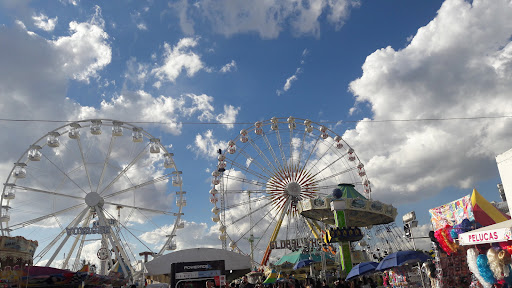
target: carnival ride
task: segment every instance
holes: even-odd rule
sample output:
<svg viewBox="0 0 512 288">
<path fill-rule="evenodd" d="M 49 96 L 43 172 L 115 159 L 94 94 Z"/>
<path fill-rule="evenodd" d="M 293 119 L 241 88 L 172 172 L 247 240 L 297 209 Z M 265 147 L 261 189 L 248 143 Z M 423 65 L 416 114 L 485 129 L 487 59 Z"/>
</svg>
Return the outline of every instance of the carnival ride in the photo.
<svg viewBox="0 0 512 288">
<path fill-rule="evenodd" d="M 159 250 L 154 250 L 154 255 L 161 255 L 167 250 L 176 250 L 175 238 L 178 229 L 183 228 L 182 209 L 187 203 L 182 188 L 182 173 L 176 167 L 173 156 L 159 140 L 143 129 L 128 123 L 107 119 L 92 119 L 68 123 L 45 134 L 32 144 L 18 159 L 8 176 L 1 195 L 0 231 L 3 236 L 19 235 L 28 238 L 37 236 L 40 248 L 34 258 L 34 263 L 77 271 L 81 268 L 85 250 L 96 251 L 100 262 L 99 274 L 105 275 L 108 267 L 119 267 L 125 277 L 135 274 L 132 264 L 137 261 L 133 250 L 138 245 L 146 250 L 153 251 L 149 246 L 153 245 L 142 240 L 144 233 L 151 229 L 167 236 Z M 174 195 L 167 190 L 170 181 L 176 190 Z M 152 199 L 166 199 L 157 202 Z M 177 205 L 172 205 L 173 199 Z"/>
<path fill-rule="evenodd" d="M 228 248 L 250 256 L 256 266 L 264 266 L 282 256 L 284 251 L 310 251 L 316 248 L 335 254 L 337 244 L 327 248 L 322 237 L 332 227 L 347 227 L 351 226 L 364 227 L 365 238 L 360 244 L 360 250 L 371 255 L 375 254 L 374 249 L 385 250 L 386 244 L 377 243 L 377 239 L 386 239 L 388 246 L 402 240 L 390 235 L 396 232 L 396 227 L 391 224 L 396 216 L 396 209 L 389 205 L 371 199 L 372 191 L 364 166 L 352 147 L 328 127 L 310 120 L 291 117 L 285 118 L 274 118 L 263 121 L 258 121 L 253 125 L 240 131 L 239 135 L 230 141 L 225 149 L 218 151 L 218 161 L 216 169 L 212 174 L 211 202 L 214 206 L 212 220 L 217 223 L 223 248 Z M 336 222 L 336 213 L 330 208 L 333 201 L 345 203 L 342 210 L 346 217 L 344 225 Z M 351 192 L 339 195 L 332 191 L 340 188 L 339 183 L 349 187 Z M 349 251 L 357 248 L 353 244 Z"/>
</svg>

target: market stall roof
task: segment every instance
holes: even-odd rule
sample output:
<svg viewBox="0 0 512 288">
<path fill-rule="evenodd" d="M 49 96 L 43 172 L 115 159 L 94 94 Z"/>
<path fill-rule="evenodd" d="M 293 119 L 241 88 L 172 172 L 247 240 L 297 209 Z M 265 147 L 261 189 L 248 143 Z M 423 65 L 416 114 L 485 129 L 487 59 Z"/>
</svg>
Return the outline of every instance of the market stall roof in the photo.
<svg viewBox="0 0 512 288">
<path fill-rule="evenodd" d="M 189 262 L 212 261 L 221 260 L 225 260 L 225 270 L 236 270 L 251 269 L 250 257 L 233 252 L 221 249 L 207 248 L 193 248 L 191 249 L 181 250 L 158 257 L 146 263 L 146 267 L 149 275 L 161 275 L 170 273 L 172 263 Z"/>
<path fill-rule="evenodd" d="M 296 251 L 291 253 L 290 253 L 283 256 L 276 262 L 273 264 L 277 265 L 281 265 L 287 262 L 291 264 L 295 264 L 300 261 L 303 260 L 308 259 L 311 257 L 314 262 L 321 262 L 321 255 L 310 254 L 308 253 L 303 253 L 300 251 Z M 331 256 L 330 255 L 326 253 L 325 255 L 327 259 L 333 260 Z"/>
<path fill-rule="evenodd" d="M 512 234 L 511 230 L 512 226 L 512 220 L 507 220 L 499 223 L 487 226 L 468 232 L 460 234 L 458 238 L 460 245 L 470 245 L 501 242 L 512 240 Z"/>
</svg>

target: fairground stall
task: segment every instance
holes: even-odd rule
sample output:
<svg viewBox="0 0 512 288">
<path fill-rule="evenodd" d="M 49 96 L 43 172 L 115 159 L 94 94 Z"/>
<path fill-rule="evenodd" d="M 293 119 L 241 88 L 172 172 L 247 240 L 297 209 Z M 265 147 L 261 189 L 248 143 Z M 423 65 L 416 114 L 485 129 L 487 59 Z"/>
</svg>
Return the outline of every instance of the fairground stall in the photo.
<svg viewBox="0 0 512 288">
<path fill-rule="evenodd" d="M 472 194 L 438 207 L 429 210 L 431 217 L 432 226 L 434 230 L 430 233 L 430 237 L 435 246 L 435 262 L 425 265 L 433 287 L 469 287 L 472 285 L 477 285 L 473 275 L 482 283 L 478 270 L 476 261 L 479 256 L 479 264 L 483 269 L 486 267 L 488 274 L 493 274 L 489 268 L 489 263 L 487 259 L 483 254 L 490 250 L 494 253 L 499 251 L 486 247 L 480 246 L 478 250 L 464 244 L 466 232 L 471 231 L 477 228 L 504 221 L 510 218 L 504 213 L 500 211 L 484 198 L 474 189 Z M 482 254 L 482 257 L 477 255 Z"/>
</svg>

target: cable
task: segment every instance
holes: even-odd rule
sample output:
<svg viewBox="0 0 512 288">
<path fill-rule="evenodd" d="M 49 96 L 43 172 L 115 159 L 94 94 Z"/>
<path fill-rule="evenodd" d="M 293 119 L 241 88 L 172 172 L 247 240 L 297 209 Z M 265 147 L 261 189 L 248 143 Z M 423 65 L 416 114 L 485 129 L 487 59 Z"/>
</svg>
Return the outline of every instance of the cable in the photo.
<svg viewBox="0 0 512 288">
<path fill-rule="evenodd" d="M 407 119 L 387 119 L 377 120 L 369 119 L 351 120 L 329 121 L 318 121 L 318 123 L 328 124 L 347 123 L 375 123 L 398 122 L 411 122 L 434 121 L 442 121 L 465 120 L 497 119 L 505 119 L 512 118 L 512 115 L 500 115 L 496 116 L 486 116 L 464 117 L 431 118 Z M 252 125 L 255 123 L 247 122 L 181 122 L 177 121 L 175 122 L 141 121 L 125 121 L 126 123 L 137 124 L 150 124 L 165 125 L 178 123 L 184 125 Z M 0 118 L 0 122 L 35 122 L 58 123 L 71 123 L 77 120 L 60 120 L 38 119 L 22 119 Z"/>
</svg>

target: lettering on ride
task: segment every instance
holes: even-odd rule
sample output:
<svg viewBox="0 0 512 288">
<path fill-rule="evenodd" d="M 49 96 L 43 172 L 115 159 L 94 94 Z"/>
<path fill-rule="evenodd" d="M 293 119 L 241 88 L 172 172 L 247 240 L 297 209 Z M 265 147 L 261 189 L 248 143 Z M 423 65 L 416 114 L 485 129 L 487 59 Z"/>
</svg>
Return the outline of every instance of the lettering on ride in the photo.
<svg viewBox="0 0 512 288">
<path fill-rule="evenodd" d="M 66 232 L 68 236 L 71 235 L 76 235 L 97 234 L 109 234 L 110 232 L 110 226 L 94 226 L 92 227 L 74 227 L 66 228 Z"/>
<path fill-rule="evenodd" d="M 288 249 L 292 250 L 297 249 L 303 247 L 310 247 L 312 248 L 317 247 L 321 247 L 322 245 L 322 240 L 320 239 L 301 238 L 297 239 L 281 240 L 271 241 L 270 244 L 270 249 Z"/>
</svg>

